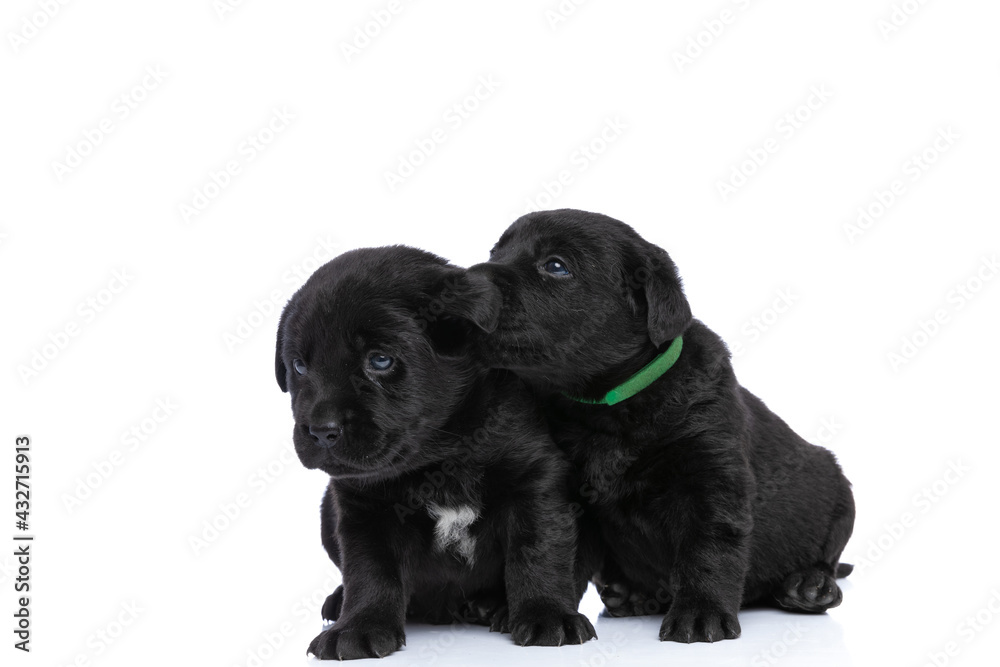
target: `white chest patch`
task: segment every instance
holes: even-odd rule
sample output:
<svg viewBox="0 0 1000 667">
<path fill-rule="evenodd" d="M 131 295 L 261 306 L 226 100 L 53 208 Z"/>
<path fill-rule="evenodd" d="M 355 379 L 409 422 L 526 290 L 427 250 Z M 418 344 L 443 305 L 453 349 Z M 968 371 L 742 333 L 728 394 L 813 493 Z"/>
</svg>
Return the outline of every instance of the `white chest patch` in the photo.
<svg viewBox="0 0 1000 667">
<path fill-rule="evenodd" d="M 428 514 L 436 520 L 435 531 L 435 546 L 442 551 L 452 551 L 471 565 L 474 561 L 475 545 L 475 539 L 470 532 L 470 527 L 478 518 L 478 513 L 473 507 L 465 505 L 456 508 L 439 506 L 433 503 L 428 503 L 427 508 Z"/>
</svg>

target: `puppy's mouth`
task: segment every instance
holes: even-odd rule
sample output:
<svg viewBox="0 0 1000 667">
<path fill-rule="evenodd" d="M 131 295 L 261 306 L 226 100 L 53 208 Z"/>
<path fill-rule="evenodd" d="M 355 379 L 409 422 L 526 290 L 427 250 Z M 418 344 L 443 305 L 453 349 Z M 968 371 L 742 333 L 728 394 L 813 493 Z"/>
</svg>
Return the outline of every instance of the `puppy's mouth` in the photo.
<svg viewBox="0 0 1000 667">
<path fill-rule="evenodd" d="M 334 477 L 381 477 L 401 467 L 407 458 L 407 449 L 402 446 L 389 446 L 390 439 L 383 437 L 353 437 L 348 430 L 334 443 L 321 445 L 311 436 L 307 425 L 297 424 L 294 431 L 293 440 L 296 452 L 303 466 L 309 469 L 319 469 Z"/>
</svg>

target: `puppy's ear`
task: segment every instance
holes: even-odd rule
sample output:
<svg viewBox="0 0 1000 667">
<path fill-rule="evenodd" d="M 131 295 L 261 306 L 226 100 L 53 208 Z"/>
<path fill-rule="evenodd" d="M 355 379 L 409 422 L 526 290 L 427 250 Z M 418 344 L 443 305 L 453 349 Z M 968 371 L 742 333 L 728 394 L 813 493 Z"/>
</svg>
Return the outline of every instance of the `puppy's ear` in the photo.
<svg viewBox="0 0 1000 667">
<path fill-rule="evenodd" d="M 643 296 L 646 304 L 648 335 L 655 346 L 659 347 L 665 342 L 681 335 L 693 319 L 690 306 L 684 294 L 677 268 L 667 253 L 661 248 L 645 241 L 641 241 L 639 246 L 632 253 L 626 264 L 628 286 L 631 292 Z"/>
<path fill-rule="evenodd" d="M 484 275 L 462 269 L 458 269 L 449 274 L 443 283 L 439 298 L 446 313 L 453 316 L 467 320 L 486 333 L 492 333 L 498 325 L 502 303 L 502 297 L 499 289 Z"/>
<path fill-rule="evenodd" d="M 287 369 L 283 361 L 282 351 L 284 339 L 284 330 L 289 310 L 289 305 L 286 305 L 282 312 L 277 329 L 275 356 L 275 374 L 277 382 L 283 392 L 287 392 Z"/>
</svg>

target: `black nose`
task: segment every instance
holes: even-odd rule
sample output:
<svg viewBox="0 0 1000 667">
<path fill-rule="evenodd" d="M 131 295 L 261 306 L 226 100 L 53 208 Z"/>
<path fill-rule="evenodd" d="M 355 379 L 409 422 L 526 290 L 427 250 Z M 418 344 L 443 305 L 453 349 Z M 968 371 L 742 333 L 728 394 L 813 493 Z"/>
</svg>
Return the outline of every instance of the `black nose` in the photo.
<svg viewBox="0 0 1000 667">
<path fill-rule="evenodd" d="M 316 425 L 310 425 L 309 430 L 310 434 L 319 446 L 326 447 L 333 446 L 342 434 L 343 430 L 339 423 L 335 422 L 328 422 L 328 423 Z"/>
</svg>

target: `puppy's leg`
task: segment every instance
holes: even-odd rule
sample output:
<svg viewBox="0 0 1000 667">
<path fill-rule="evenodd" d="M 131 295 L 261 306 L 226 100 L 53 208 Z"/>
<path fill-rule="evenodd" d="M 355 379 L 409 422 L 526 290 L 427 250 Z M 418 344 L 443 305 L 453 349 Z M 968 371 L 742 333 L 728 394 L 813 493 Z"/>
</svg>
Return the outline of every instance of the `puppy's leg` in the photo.
<svg viewBox="0 0 1000 667">
<path fill-rule="evenodd" d="M 688 542 L 675 567 L 671 569 L 670 578 L 675 590 L 670 608 L 663 620 L 659 635 L 661 641 L 696 642 L 712 642 L 724 639 L 734 639 L 740 636 L 741 630 L 737 615 L 739 609 L 747 563 L 745 540 L 729 534 L 729 527 L 701 527 L 706 536 Z"/>
<path fill-rule="evenodd" d="M 574 569 L 576 580 L 576 593 L 574 603 L 578 606 L 592 580 L 600 591 L 600 574 L 605 564 L 612 561 L 600 533 L 600 523 L 592 511 L 585 507 L 583 498 L 574 496 L 572 490 L 569 496 L 571 500 L 576 499 L 571 506 L 580 510 L 576 514 L 577 537 L 576 550 L 576 560 Z M 574 477 L 571 489 L 581 489 L 583 481 Z"/>
<path fill-rule="evenodd" d="M 853 566 L 839 563 L 839 558 L 853 530 L 855 515 L 854 500 L 847 481 L 843 478 L 842 498 L 834 509 L 829 534 L 822 548 L 822 561 L 788 575 L 772 589 L 771 594 L 776 604 L 786 610 L 805 613 L 822 613 L 839 605 L 842 600 L 842 592 L 836 581 L 836 577 L 846 577 L 853 570 Z"/>
<path fill-rule="evenodd" d="M 841 500 L 834 509 L 834 515 L 828 537 L 823 547 L 823 561 L 829 564 L 836 579 L 846 577 L 853 571 L 853 565 L 840 563 L 839 560 L 842 553 L 853 532 L 856 511 L 854 498 L 848 481 L 840 471 L 841 491 Z"/>
<path fill-rule="evenodd" d="M 323 496 L 321 503 L 321 540 L 324 548 L 335 565 L 340 569 L 340 546 L 337 539 L 336 532 L 337 517 L 333 499 L 332 479 Z M 322 618 L 328 621 L 336 621 L 340 614 L 343 597 L 343 587 L 339 586 L 335 591 L 328 596 L 322 608 Z"/>
<path fill-rule="evenodd" d="M 343 601 L 343 586 L 338 586 L 333 593 L 328 596 L 323 605 L 321 613 L 323 619 L 329 621 L 336 621 L 339 617 L 341 613 Z"/>
<path fill-rule="evenodd" d="M 338 529 L 342 539 L 341 548 L 344 593 L 339 618 L 333 626 L 325 630 L 312 641 L 307 651 L 320 659 L 350 659 L 383 657 L 397 650 L 405 644 L 404 623 L 407 596 L 403 584 L 403 573 L 391 547 L 396 527 L 390 520 L 376 521 L 367 512 L 355 519 L 346 514 L 339 517 Z"/>
<path fill-rule="evenodd" d="M 822 613 L 839 605 L 842 600 L 842 593 L 836 581 L 835 572 L 828 563 L 818 563 L 813 566 L 789 575 L 773 589 L 772 594 L 777 605 L 785 610 L 807 613 Z"/>
<path fill-rule="evenodd" d="M 336 535 L 337 515 L 333 495 L 333 483 L 332 478 L 321 500 L 321 541 L 324 548 L 330 558 L 339 569 L 340 565 L 340 546 Z"/>
<path fill-rule="evenodd" d="M 673 537 L 673 561 L 668 570 L 672 601 L 661 625 L 659 636 L 662 641 L 709 642 L 740 637 L 741 629 L 737 617 L 741 603 L 749 559 L 750 536 L 753 524 L 750 500 L 750 479 L 748 469 L 738 461 L 724 461 L 709 474 L 688 476 L 686 487 L 668 493 L 661 518 L 661 528 Z M 734 447 L 729 452 L 740 451 Z"/>
<path fill-rule="evenodd" d="M 504 509 L 507 537 L 504 551 L 508 609 L 507 621 L 512 640 L 520 645 L 560 646 L 566 644 L 581 644 L 597 636 L 587 617 L 577 612 L 574 568 L 576 532 L 574 518 L 568 504 L 559 492 L 562 488 L 557 464 L 547 471 L 537 463 L 530 477 L 530 486 L 510 495 L 517 499 Z"/>
</svg>

